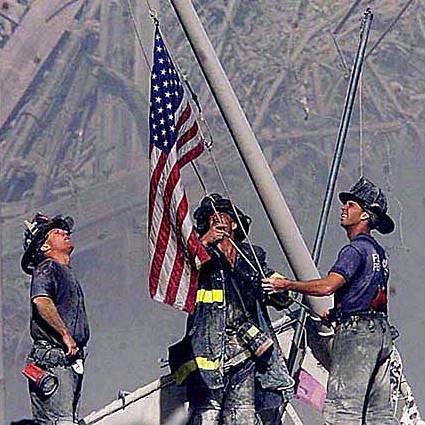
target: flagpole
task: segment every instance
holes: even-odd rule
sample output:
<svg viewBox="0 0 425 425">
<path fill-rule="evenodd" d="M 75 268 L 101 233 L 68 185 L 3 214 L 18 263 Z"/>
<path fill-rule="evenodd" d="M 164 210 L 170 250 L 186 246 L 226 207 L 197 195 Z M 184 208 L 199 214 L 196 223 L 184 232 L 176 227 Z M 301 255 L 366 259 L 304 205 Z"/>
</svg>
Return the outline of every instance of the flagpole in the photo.
<svg viewBox="0 0 425 425">
<path fill-rule="evenodd" d="M 5 419 L 6 415 L 5 409 L 6 397 L 5 377 L 4 370 L 4 340 L 3 317 L 3 240 L 2 236 L 3 230 L 3 220 L 1 206 L 0 202 L 0 425 L 6 425 Z"/>
<path fill-rule="evenodd" d="M 322 207 L 317 231 L 313 247 L 312 256 L 314 262 L 318 266 L 320 258 L 329 216 L 345 145 L 357 90 L 363 64 L 373 16 L 371 9 L 367 9 L 364 14 L 360 34 L 360 39 L 348 87 L 342 116 L 338 133 L 334 156 L 329 174 L 327 187 Z M 288 367 L 289 371 L 292 375 L 296 374 L 301 366 L 303 355 L 303 351 L 300 347 L 302 342 L 307 316 L 306 311 L 300 310 L 298 324 L 296 327 L 288 359 Z"/>
<path fill-rule="evenodd" d="M 211 43 L 190 0 L 170 0 L 185 32 L 234 142 L 240 154 L 274 230 L 280 245 L 296 278 L 302 280 L 318 279 L 320 276 L 299 230 L 268 164 L 263 154 L 253 131 L 222 67 Z M 333 305 L 331 297 L 317 297 L 307 296 L 306 301 L 315 313 L 322 314 Z M 319 329 L 323 335 L 331 335 L 331 330 L 322 324 Z"/>
</svg>

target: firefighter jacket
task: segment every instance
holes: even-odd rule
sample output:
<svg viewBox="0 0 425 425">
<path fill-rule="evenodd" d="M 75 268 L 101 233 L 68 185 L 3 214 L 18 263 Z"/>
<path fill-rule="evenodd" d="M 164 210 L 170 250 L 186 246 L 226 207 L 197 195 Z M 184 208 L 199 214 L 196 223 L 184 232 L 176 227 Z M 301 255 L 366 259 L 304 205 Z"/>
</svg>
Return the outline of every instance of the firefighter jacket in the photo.
<svg viewBox="0 0 425 425">
<path fill-rule="evenodd" d="M 211 246 L 207 248 L 211 259 L 202 265 L 199 277 L 195 312 L 188 317 L 186 334 L 182 341 L 169 348 L 169 357 L 170 367 L 177 384 L 202 385 L 212 389 L 222 388 L 224 384 L 224 360 L 226 337 L 226 318 L 232 301 L 229 295 L 231 287 L 230 279 L 237 280 L 240 295 L 244 300 L 244 304 L 247 320 L 253 321 L 256 327 L 273 339 L 274 343 L 271 353 L 266 359 L 256 360 L 256 378 L 263 389 L 282 391 L 291 394 L 294 384 L 293 379 L 289 376 L 287 368 L 267 311 L 267 304 L 271 304 L 278 308 L 282 308 L 281 295 L 275 295 L 273 299 L 266 299 L 261 286 L 261 276 L 253 270 L 245 259 L 238 253 L 233 269 L 218 248 Z M 256 255 L 266 276 L 270 276 L 274 272 L 266 266 L 266 255 L 264 249 L 254 245 Z M 238 243 L 238 247 L 253 265 L 257 264 L 251 249 L 247 243 Z"/>
</svg>

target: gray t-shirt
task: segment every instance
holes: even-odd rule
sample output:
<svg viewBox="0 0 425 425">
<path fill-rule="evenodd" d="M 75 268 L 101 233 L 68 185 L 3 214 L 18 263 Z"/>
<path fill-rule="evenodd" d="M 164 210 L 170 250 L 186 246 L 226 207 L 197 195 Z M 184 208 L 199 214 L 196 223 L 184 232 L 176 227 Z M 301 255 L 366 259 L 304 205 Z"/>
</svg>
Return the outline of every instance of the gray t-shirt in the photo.
<svg viewBox="0 0 425 425">
<path fill-rule="evenodd" d="M 51 259 L 46 259 L 34 270 L 30 290 L 31 301 L 38 296 L 46 296 L 52 299 L 56 307 L 61 318 L 79 347 L 84 347 L 87 343 L 90 335 L 88 322 L 84 300 L 84 295 L 81 287 L 73 272 L 72 268 L 61 264 Z M 34 341 L 40 340 L 44 340 L 56 345 L 61 345 L 62 339 L 58 333 L 40 316 L 34 304 L 31 302 L 32 315 L 31 316 L 31 336 Z"/>
</svg>

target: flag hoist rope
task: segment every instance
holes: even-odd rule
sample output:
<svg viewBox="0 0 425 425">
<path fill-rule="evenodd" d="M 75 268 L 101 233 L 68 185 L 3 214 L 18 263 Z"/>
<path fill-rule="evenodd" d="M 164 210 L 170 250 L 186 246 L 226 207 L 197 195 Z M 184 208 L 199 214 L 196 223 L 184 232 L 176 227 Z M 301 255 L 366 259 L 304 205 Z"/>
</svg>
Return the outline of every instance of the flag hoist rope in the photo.
<svg viewBox="0 0 425 425">
<path fill-rule="evenodd" d="M 226 195 L 230 201 L 234 213 L 237 218 L 238 224 L 242 231 L 247 241 L 258 268 L 258 270 L 234 242 L 230 237 L 229 241 L 240 255 L 255 272 L 259 274 L 264 278 L 266 277 L 263 270 L 250 238 L 244 227 L 238 214 L 230 190 L 214 154 L 212 150 L 213 146 L 213 137 L 211 133 L 210 128 L 204 116 L 198 97 L 191 87 L 190 83 L 179 68 L 180 75 L 181 74 L 194 101 L 198 109 L 201 122 L 203 122 L 207 129 L 209 136 L 209 141 L 204 139 L 205 143 L 204 143 L 209 155 L 211 161 Z M 287 298 L 302 308 L 316 321 L 321 321 L 323 318 L 306 305 L 288 293 Z M 194 162 L 192 162 L 192 165 L 201 187 L 205 195 L 209 195 L 204 181 Z M 213 198 L 210 198 L 215 212 L 217 214 Z M 173 58 L 173 62 L 178 69 L 178 66 L 176 62 Z"/>
<path fill-rule="evenodd" d="M 197 95 L 192 88 L 186 76 L 179 67 L 178 63 L 174 59 L 169 49 L 167 49 L 173 61 L 173 63 L 178 70 L 183 79 L 198 110 L 200 120 L 205 126 L 209 136 L 209 141 L 202 137 L 210 159 L 226 195 L 230 202 L 238 223 L 237 223 L 242 231 L 247 241 L 254 259 L 258 268 L 255 267 L 233 240 L 229 238 L 229 241 L 240 255 L 254 271 L 264 278 L 266 277 L 254 248 L 251 240 L 242 223 L 232 198 L 231 192 L 213 152 L 213 137 L 208 123 L 203 114 L 202 108 Z M 316 313 L 309 307 L 288 293 L 287 298 L 305 310 L 314 321 L 323 321 L 322 317 Z M 206 185 L 194 161 L 191 163 L 200 185 L 205 195 L 209 195 Z M 212 205 L 217 215 L 217 213 L 213 199 L 211 197 Z"/>
<path fill-rule="evenodd" d="M 149 61 L 148 56 L 144 48 L 141 35 L 138 28 L 133 9 L 131 4 L 131 0 L 125 0 L 127 5 L 128 10 L 135 34 L 138 41 L 139 46 L 145 61 L 148 69 L 150 69 L 151 65 Z M 149 0 L 146 0 L 152 19 L 156 19 L 156 11 L 153 10 L 150 5 L 148 1 Z"/>
<path fill-rule="evenodd" d="M 201 136 L 215 170 L 226 195 L 231 202 L 231 205 L 237 219 L 239 225 L 247 241 L 256 264 L 256 267 L 252 263 L 232 239 L 228 238 L 230 242 L 239 254 L 255 272 L 259 274 L 262 278 L 266 277 L 254 248 L 251 240 L 244 227 L 238 214 L 227 183 L 212 150 L 213 146 L 213 138 L 208 124 L 205 118 L 197 95 L 192 88 L 184 73 L 180 68 L 178 64 L 174 59 L 170 49 L 166 48 L 174 64 L 185 83 L 192 99 L 198 109 L 200 121 L 204 124 L 209 136 L 209 140 L 205 139 L 200 128 Z M 151 67 L 145 50 L 142 41 L 133 10 L 131 5 L 130 0 L 126 0 L 127 5 L 134 29 L 139 45 L 148 67 Z M 306 312 L 314 321 L 321 321 L 323 318 L 302 302 L 288 293 L 287 296 L 289 300 L 293 302 L 306 311 Z M 194 161 L 191 164 L 202 190 L 207 197 L 209 194 L 206 185 Z M 159 25 L 159 20 L 156 12 L 147 2 L 151 18 L 155 25 Z M 162 34 L 163 39 L 166 44 L 166 37 Z M 214 202 L 211 202 L 216 213 Z"/>
</svg>

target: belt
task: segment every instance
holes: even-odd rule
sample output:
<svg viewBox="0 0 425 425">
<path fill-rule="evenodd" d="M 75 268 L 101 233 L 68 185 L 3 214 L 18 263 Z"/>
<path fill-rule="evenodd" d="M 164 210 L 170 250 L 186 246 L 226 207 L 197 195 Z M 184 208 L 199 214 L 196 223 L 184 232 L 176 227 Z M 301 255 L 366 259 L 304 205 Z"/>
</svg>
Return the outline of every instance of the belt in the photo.
<svg viewBox="0 0 425 425">
<path fill-rule="evenodd" d="M 44 340 L 35 340 L 33 343 L 34 348 L 37 349 L 44 349 L 48 350 L 55 349 L 59 349 L 63 351 L 63 347 L 59 345 L 55 344 L 52 344 L 51 342 Z M 72 360 L 80 359 L 84 360 L 86 356 L 85 353 L 85 347 L 78 347 L 78 351 L 77 352 L 72 358 Z"/>
<path fill-rule="evenodd" d="M 387 319 L 387 314 L 383 312 L 380 312 L 372 310 L 362 310 L 364 311 L 351 312 L 349 313 L 337 312 L 335 316 L 335 323 L 340 324 L 350 320 L 368 320 L 376 318 L 381 319 Z"/>
</svg>

